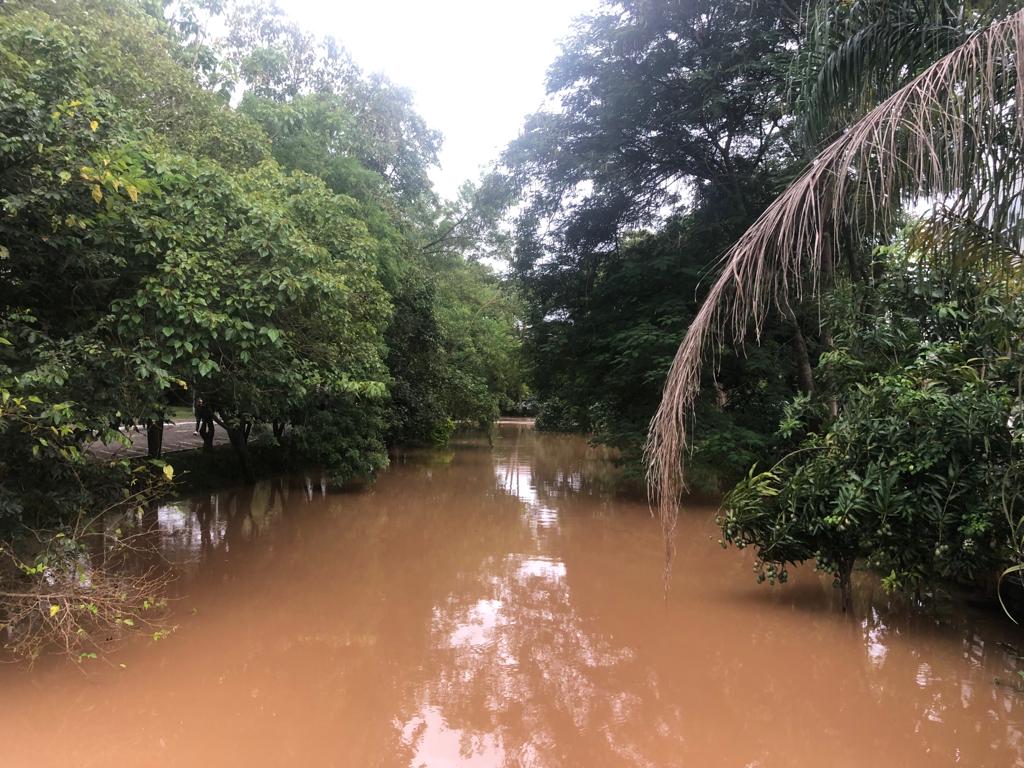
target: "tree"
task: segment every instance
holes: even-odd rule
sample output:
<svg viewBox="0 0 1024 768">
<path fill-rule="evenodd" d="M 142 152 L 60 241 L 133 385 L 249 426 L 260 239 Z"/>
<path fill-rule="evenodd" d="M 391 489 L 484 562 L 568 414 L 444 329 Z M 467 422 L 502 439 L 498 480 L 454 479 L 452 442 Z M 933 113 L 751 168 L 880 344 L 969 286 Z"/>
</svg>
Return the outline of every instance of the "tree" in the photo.
<svg viewBox="0 0 1024 768">
<path fill-rule="evenodd" d="M 434 200 L 426 170 L 436 163 L 441 135 L 429 129 L 413 108 L 411 94 L 380 75 L 365 77 L 340 44 L 332 38 L 318 39 L 287 19 L 275 3 L 256 2 L 233 5 L 225 19 L 230 31 L 224 53 L 237 67 L 246 86 L 256 98 L 295 105 L 295 114 L 313 119 L 302 119 L 300 131 L 313 131 L 328 139 L 327 149 L 332 155 L 343 154 L 356 158 L 362 166 L 383 178 L 399 201 L 406 206 L 428 205 Z M 339 115 L 345 126 L 338 132 Z"/>
<path fill-rule="evenodd" d="M 194 58 L 181 47 L 188 44 L 160 13 L 149 13 L 144 5 L 123 0 L 81 0 L 56 4 L 42 0 L 18 0 L 7 4 L 4 13 L 41 13 L 78 44 L 73 56 L 88 63 L 84 76 L 89 88 L 101 89 L 120 108 L 119 129 L 151 133 L 158 142 L 190 155 L 214 159 L 230 170 L 243 170 L 269 158 L 269 141 L 257 125 L 227 104 L 223 91 L 211 92 L 198 86 L 202 78 L 190 65 Z"/>
<path fill-rule="evenodd" d="M 334 195 L 318 180 L 297 173 L 286 177 L 271 163 L 235 179 L 213 164 L 172 164 L 163 156 L 158 193 L 144 199 L 147 207 L 138 219 L 136 241 L 156 227 L 162 228 L 162 239 L 146 241 L 163 259 L 134 295 L 115 303 L 109 325 L 113 341 L 144 360 L 140 373 L 189 380 L 214 409 L 248 475 L 252 475 L 246 445 L 255 421 L 285 421 L 316 399 L 342 393 L 378 398 L 384 395 L 385 375 L 382 360 L 382 330 L 387 317 L 387 302 L 375 273 L 371 248 L 363 226 L 351 216 L 349 201 Z"/>
<path fill-rule="evenodd" d="M 17 621 L 33 652 L 47 636 L 73 646 L 145 618 L 134 603 L 151 580 L 131 580 L 127 561 L 112 573 L 89 566 L 92 585 L 105 585 L 104 602 L 87 600 L 76 569 L 96 553 L 122 552 L 124 541 L 108 542 L 107 513 L 132 515 L 174 475 L 164 462 L 105 461 L 88 455 L 94 441 L 126 440 L 118 428 L 146 426 L 153 456 L 160 455 L 165 410 L 187 390 L 202 397 L 229 436 L 247 478 L 256 474 L 248 440 L 259 423 L 272 426 L 276 467 L 320 466 L 340 484 L 386 465 L 385 436 L 421 441 L 447 438 L 456 419 L 488 424 L 502 403 L 520 393 L 515 295 L 475 259 L 502 241 L 494 225 L 509 199 L 503 186 L 475 188 L 453 204 L 441 205 L 428 182 L 440 139 L 414 111 L 410 94 L 379 77 L 364 77 L 335 42 L 304 34 L 272 5 L 228 6 L 218 0 L 77 0 L 56 5 L 45 0 L 15 0 L 0 7 L 0 554 L 16 566 L 14 578 L 1 568 L 3 618 Z M 223 47 L 209 31 L 224 16 L 238 22 Z M 246 93 L 238 109 L 229 102 L 238 88 Z M 48 613 L 43 597 L 60 596 Z"/>
<path fill-rule="evenodd" d="M 868 283 L 842 281 L 827 297 L 827 317 L 834 334 L 834 348 L 823 354 L 815 373 L 822 391 L 792 400 L 780 427 L 789 449 L 771 470 L 751 473 L 726 496 L 721 521 L 725 542 L 757 548 L 761 578 L 785 579 L 787 564 L 814 559 L 818 568 L 834 575 L 846 609 L 852 604 L 851 573 L 858 559 L 882 575 L 885 588 L 922 595 L 946 583 L 970 583 L 991 578 L 1010 555 L 1012 513 L 1021 491 L 1020 431 L 1019 426 L 1021 361 L 1016 344 L 1024 321 L 1022 297 L 1014 284 L 964 258 L 939 265 L 902 245 L 880 251 Z M 830 399 L 840 404 L 835 415 L 827 405 Z"/>
<path fill-rule="evenodd" d="M 239 65 L 250 88 L 239 109 L 264 127 L 271 139 L 274 157 L 283 165 L 319 176 L 335 192 L 353 196 L 374 240 L 379 273 L 395 309 L 387 336 L 389 350 L 391 439 L 409 442 L 446 442 L 457 421 L 490 422 L 516 389 L 519 337 L 514 331 L 516 317 L 511 296 L 485 268 L 468 262 L 502 255 L 507 243 L 500 219 L 511 203 L 513 191 L 505 179 L 493 173 L 476 185 L 465 184 L 458 199 L 441 205 L 430 190 L 427 170 L 435 163 L 439 140 L 413 111 L 410 96 L 379 77 L 364 78 L 332 40 L 316 40 L 286 20 L 273 5 L 236 6 L 228 55 Z"/>
<path fill-rule="evenodd" d="M 580 24 L 550 71 L 547 87 L 562 109 L 539 112 L 527 120 L 522 136 L 507 149 L 506 161 L 528 192 L 531 210 L 542 219 L 552 218 L 555 236 L 568 253 L 593 260 L 615 245 L 622 232 L 657 222 L 661 213 L 691 196 L 696 203 L 713 200 L 742 219 L 758 212 L 764 188 L 776 185 L 775 175 L 791 161 L 783 115 L 788 70 L 797 24 L 785 2 L 689 3 L 629 2 L 609 4 Z"/>
<path fill-rule="evenodd" d="M 152 188 L 135 161 L 133 113 L 122 108 L 110 92 L 89 82 L 94 70 L 86 52 L 76 43 L 76 31 L 46 15 L 30 10 L 16 10 L 0 19 L 0 46 L 9 65 L 1 79 L 3 132 L 12 138 L 0 150 L 0 197 L 4 214 L 0 218 L 0 273 L 0 311 L 9 345 L 6 363 L 11 391 L 41 399 L 48 405 L 74 404 L 75 417 L 83 424 L 79 440 L 87 434 L 110 436 L 110 425 L 124 421 L 124 413 L 138 413 L 149 395 L 124 384 L 135 377 L 107 355 L 93 334 L 97 321 L 114 299 L 135 289 L 154 263 L 140 254 L 138 258 L 122 247 L 109 248 L 112 225 Z"/>
<path fill-rule="evenodd" d="M 446 411 L 454 421 L 470 422 L 488 430 L 501 411 L 522 398 L 524 384 L 520 375 L 519 339 L 516 329 L 520 311 L 512 293 L 486 266 L 454 257 L 447 265 L 438 265 L 437 314 L 443 349 L 444 391 Z"/>
<path fill-rule="evenodd" d="M 260 161 L 242 176 L 237 166 L 250 122 L 200 90 L 176 61 L 173 47 L 159 38 L 149 60 L 142 60 L 138 41 L 164 29 L 159 21 L 122 4 L 106 3 L 111 29 L 90 25 L 91 3 L 62 6 L 55 15 L 14 8 L 0 27 L 8 67 L 0 86 L 5 90 L 3 126 L 15 140 L 4 145 L 3 202 L 0 236 L 4 249 L 2 301 L 10 371 L 18 387 L 49 402 L 75 401 L 76 412 L 99 434 L 115 423 L 150 423 L 158 434 L 168 390 L 187 383 L 197 383 L 213 397 L 242 457 L 255 414 L 278 420 L 308 404 L 311 394 L 379 398 L 384 394 L 383 331 L 389 308 L 376 273 L 375 248 L 354 201 L 334 195 L 321 182 L 300 174 L 286 177 L 264 153 L 246 156 Z M 202 154 L 214 150 L 203 116 L 240 126 L 242 141 L 216 160 Z M 161 107 L 145 103 L 177 102 L 199 125 L 165 132 L 168 144 L 148 131 L 159 124 Z M 265 137 L 251 146 L 267 147 Z"/>
<path fill-rule="evenodd" d="M 785 3 L 770 2 L 702 3 L 611 2 L 579 25 L 551 70 L 547 90 L 559 106 L 529 117 L 522 136 L 505 152 L 505 164 L 527 201 L 517 226 L 513 266 L 527 305 L 526 340 L 541 402 L 539 425 L 588 431 L 620 449 L 633 474 L 642 474 L 641 453 L 647 426 L 655 410 L 677 332 L 696 312 L 706 270 L 769 202 L 793 163 L 791 120 L 785 116 L 786 90 L 799 22 Z M 799 324 L 780 324 L 779 347 L 755 360 L 729 355 L 725 365 L 730 371 L 702 403 L 702 454 L 708 458 L 704 482 L 711 489 L 743 473 L 747 459 L 771 440 L 772 411 L 799 382 L 796 366 L 785 352 L 788 336 L 800 336 Z"/>
</svg>

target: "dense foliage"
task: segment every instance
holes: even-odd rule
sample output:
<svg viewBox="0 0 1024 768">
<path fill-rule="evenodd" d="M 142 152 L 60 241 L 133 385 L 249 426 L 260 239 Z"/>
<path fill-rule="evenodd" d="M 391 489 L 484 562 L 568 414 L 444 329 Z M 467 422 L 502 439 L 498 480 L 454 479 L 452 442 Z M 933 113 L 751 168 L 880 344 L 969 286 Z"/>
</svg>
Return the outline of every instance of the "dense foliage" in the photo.
<svg viewBox="0 0 1024 768">
<path fill-rule="evenodd" d="M 791 3 L 787 0 L 617 0 L 578 22 L 548 74 L 548 106 L 530 117 L 495 171 L 442 201 L 429 183 L 442 138 L 415 113 L 411 94 L 380 76 L 366 76 L 338 42 L 304 32 L 271 3 L 198 0 L 10 0 L 0 6 L 0 555 L 25 601 L 8 614 L 39 628 L 102 604 L 69 598 L 52 613 L 32 595 L 44 579 L 75 593 L 95 514 L 133 514 L 174 471 L 159 459 L 168 409 L 203 400 L 204 419 L 226 431 L 244 477 L 271 466 L 320 465 L 339 485 L 382 468 L 392 443 L 445 443 L 459 423 L 488 428 L 501 411 L 538 397 L 538 428 L 590 432 L 640 477 L 648 432 L 667 379 L 686 416 L 662 421 L 672 436 L 660 467 L 685 466 L 690 489 L 728 492 L 720 519 L 726 543 L 756 547 L 761 578 L 785 580 L 789 564 L 812 560 L 835 577 L 847 605 L 855 563 L 877 570 L 889 589 L 919 593 L 1024 570 L 1018 503 L 1020 424 L 1020 144 L 1007 57 L 993 54 L 977 100 L 962 83 L 950 89 L 965 120 L 989 119 L 942 162 L 925 163 L 947 123 L 904 120 L 883 145 L 853 146 L 825 176 L 846 196 L 828 205 L 794 205 L 784 217 L 762 216 L 815 167 L 821 148 L 875 133 L 845 128 L 1007 13 L 1013 3 L 930 0 Z M 882 224 L 905 219 L 902 191 L 907 185 L 944 202 L 894 240 Z M 150 461 L 108 461 L 97 454 L 132 428 L 148 432 Z M 113 590 L 103 631 L 123 623 L 115 597 L 143 589 L 96 575 Z M 686 365 L 670 368 L 684 332 L 702 329 Z M 778 242 L 791 245 L 788 262 L 767 251 Z M 758 343 L 723 347 L 727 324 L 734 338 Z M 823 308 L 804 299 L 828 286 Z M 252 439 L 262 434 L 259 462 L 249 453 Z M 506 277 L 485 265 L 505 259 Z"/>
<path fill-rule="evenodd" d="M 788 403 L 780 430 L 790 449 L 772 469 L 752 473 L 726 496 L 722 523 L 726 542 L 757 547 L 761 577 L 786 579 L 786 564 L 815 559 L 819 568 L 835 575 L 848 601 L 851 569 L 858 559 L 883 575 L 887 589 L 921 593 L 945 582 L 971 582 L 995 574 L 1008 559 L 1021 481 L 1020 383 L 1022 374 L 1019 340 L 1024 321 L 1024 301 L 1016 284 L 996 279 L 976 264 L 938 267 L 907 255 L 901 248 L 882 253 L 868 284 L 845 283 L 834 291 L 827 302 L 827 320 L 834 331 L 834 347 L 822 355 L 814 375 L 820 386 L 814 397 L 800 396 Z"/>
<path fill-rule="evenodd" d="M 396 408 L 421 408 L 432 414 L 414 425 L 394 411 L 375 427 L 408 440 L 436 440 L 450 421 L 493 419 L 501 402 L 517 395 L 515 305 L 496 277 L 463 256 L 486 236 L 481 225 L 466 239 L 426 179 L 440 139 L 412 111 L 409 95 L 379 78 L 365 78 L 334 41 L 320 41 L 299 30 L 270 5 L 232 6 L 227 12 L 231 33 L 220 49 L 209 47 L 194 26 L 204 7 L 177 3 L 169 9 L 100 0 L 61 5 L 16 3 L 5 5 L 0 42 L 5 58 L 3 93 L 3 285 L 0 289 L 8 364 L 5 387 L 50 401 L 63 397 L 89 424 L 94 438 L 110 425 L 160 422 L 173 389 L 188 388 L 206 399 L 245 461 L 244 447 L 254 422 L 311 424 L 305 413 L 331 403 L 372 410 L 396 389 Z M 440 367 L 433 377 L 402 369 L 406 356 L 396 343 L 421 347 L 419 336 L 399 330 L 417 326 L 433 330 L 421 344 Z M 224 102 L 226 85 L 245 88 L 238 111 Z M 360 465 L 372 469 L 384 459 L 379 449 Z M 409 402 L 410 377 L 416 377 L 421 397 Z"/>
<path fill-rule="evenodd" d="M 844 608 L 851 604 L 851 572 L 857 563 L 880 574 L 887 590 L 923 596 L 957 582 L 990 591 L 1021 571 L 1020 375 L 1020 229 L 1021 127 L 1015 107 L 1020 77 L 1000 46 L 1019 44 L 1019 32 L 1000 36 L 1021 22 L 1019 3 L 866 2 L 848 5 L 811 4 L 800 58 L 798 100 L 804 141 L 829 143 L 831 134 L 857 119 L 859 125 L 841 135 L 850 179 L 866 179 L 844 204 L 856 213 L 830 230 L 817 233 L 831 244 L 808 278 L 833 281 L 822 320 L 824 350 L 814 374 L 815 392 L 788 404 L 779 432 L 787 442 L 778 465 L 766 472 L 753 472 L 728 495 L 721 520 L 726 541 L 757 547 L 760 578 L 785 578 L 787 564 L 811 559 L 836 577 Z M 898 204 L 915 192 L 929 196 L 930 210 L 919 212 L 904 236 L 891 235 L 891 225 L 902 217 Z M 952 126 L 931 125 L 905 130 L 936 114 L 957 116 Z M 969 126 L 972 142 L 960 142 L 961 126 Z M 815 204 L 827 206 L 829 181 Z M 950 61 L 961 61 L 962 71 L 946 71 Z M 930 157 L 925 172 L 915 156 Z"/>
<path fill-rule="evenodd" d="M 540 403 L 539 428 L 590 432 L 595 440 L 615 447 L 638 476 L 648 467 L 670 549 L 679 490 L 732 489 L 720 518 L 726 542 L 758 548 L 761 578 L 785 579 L 787 564 L 812 560 L 836 577 L 846 603 L 855 562 L 879 572 L 890 590 L 923 594 L 950 582 L 996 583 L 996 576 L 1020 558 L 1017 447 L 1019 300 L 1020 144 L 1014 133 L 1013 67 L 997 56 L 978 67 L 995 75 L 984 96 L 1002 104 L 986 111 L 970 98 L 971 82 L 954 87 L 962 120 L 988 120 L 975 145 L 953 137 L 948 154 L 916 164 L 905 160 L 945 146 L 941 119 L 908 118 L 878 132 L 889 144 L 836 155 L 834 174 L 847 175 L 848 200 L 817 199 L 811 189 L 780 216 L 758 218 L 836 136 L 851 140 L 845 128 L 948 53 L 1019 7 L 1019 3 L 866 0 L 852 3 L 747 1 L 667 3 L 619 0 L 578 23 L 548 75 L 551 107 L 531 117 L 503 159 L 526 201 L 516 231 L 513 267 L 527 303 L 525 346 Z M 904 240 L 893 240 L 882 225 L 908 219 L 896 186 L 923 191 L 954 189 Z M 756 229 L 758 241 L 723 270 L 736 242 Z M 823 308 L 805 299 L 825 286 L 834 286 Z M 679 344 L 692 329 L 701 328 L 693 347 Z M 791 249 L 788 262 L 769 251 Z"/>
</svg>

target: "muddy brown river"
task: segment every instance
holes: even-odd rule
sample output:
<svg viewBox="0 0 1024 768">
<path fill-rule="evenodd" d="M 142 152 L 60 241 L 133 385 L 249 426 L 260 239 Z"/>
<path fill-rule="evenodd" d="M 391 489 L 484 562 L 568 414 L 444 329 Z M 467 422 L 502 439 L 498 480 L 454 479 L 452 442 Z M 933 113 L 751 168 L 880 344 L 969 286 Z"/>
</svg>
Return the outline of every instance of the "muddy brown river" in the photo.
<svg viewBox="0 0 1024 768">
<path fill-rule="evenodd" d="M 839 614 L 831 583 L 805 567 L 780 588 L 755 584 L 749 553 L 720 549 L 711 507 L 692 507 L 680 522 L 677 559 L 667 600 L 662 591 L 660 530 L 644 503 L 614 496 L 614 470 L 580 439 L 536 434 L 525 424 L 503 424 L 495 441 L 461 441 L 453 449 L 400 456 L 372 488 L 332 494 L 311 478 L 290 478 L 164 505 L 155 511 L 154 530 L 180 573 L 172 636 L 163 641 L 137 640 L 116 653 L 110 665 L 94 662 L 82 668 L 61 660 L 0 668 L 0 766 L 430 766 L 666 766 L 752 768 L 966 766 L 970 768 L 1024 766 L 1024 694 L 998 681 L 1020 679 L 1014 645 L 1022 645 L 1022 633 L 997 615 L 959 608 L 950 616 L 909 612 L 890 602 L 869 578 L 859 580 L 854 616 Z"/>
</svg>

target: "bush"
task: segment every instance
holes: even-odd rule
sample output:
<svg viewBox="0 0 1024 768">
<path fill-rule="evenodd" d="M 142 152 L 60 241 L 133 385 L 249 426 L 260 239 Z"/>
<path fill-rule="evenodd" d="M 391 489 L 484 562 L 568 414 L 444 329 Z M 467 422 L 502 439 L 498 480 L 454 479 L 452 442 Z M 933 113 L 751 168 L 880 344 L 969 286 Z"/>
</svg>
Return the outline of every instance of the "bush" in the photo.
<svg viewBox="0 0 1024 768">
<path fill-rule="evenodd" d="M 780 429 L 791 450 L 770 471 L 752 472 L 727 495 L 720 520 L 726 543 L 757 547 L 760 579 L 785 580 L 787 564 L 814 559 L 819 568 L 834 575 L 847 605 L 850 597 L 850 573 L 857 560 L 882 575 L 882 584 L 890 591 L 921 594 L 948 582 L 993 584 L 997 575 L 1012 559 L 1013 510 L 1020 494 L 1021 464 L 1019 457 L 1024 430 L 1019 385 L 1024 368 L 1018 342 L 1024 329 L 1024 300 L 1005 282 L 989 280 L 980 270 L 956 267 L 928 268 L 896 251 L 876 267 L 876 280 L 868 286 L 845 285 L 834 292 L 827 307 L 835 336 L 835 349 L 822 355 L 815 375 L 821 386 L 815 397 L 798 396 L 788 404 Z"/>
<path fill-rule="evenodd" d="M 327 472 L 332 484 L 340 486 L 354 480 L 371 477 L 388 463 L 387 451 L 382 439 L 384 416 L 384 407 L 377 401 L 352 397 L 336 397 L 326 401 L 301 416 L 290 431 L 286 433 L 283 442 L 293 466 L 316 466 Z"/>
<path fill-rule="evenodd" d="M 537 413 L 535 427 L 538 431 L 575 433 L 588 431 L 589 423 L 586 412 L 582 409 L 558 397 L 553 397 L 540 404 Z"/>
</svg>

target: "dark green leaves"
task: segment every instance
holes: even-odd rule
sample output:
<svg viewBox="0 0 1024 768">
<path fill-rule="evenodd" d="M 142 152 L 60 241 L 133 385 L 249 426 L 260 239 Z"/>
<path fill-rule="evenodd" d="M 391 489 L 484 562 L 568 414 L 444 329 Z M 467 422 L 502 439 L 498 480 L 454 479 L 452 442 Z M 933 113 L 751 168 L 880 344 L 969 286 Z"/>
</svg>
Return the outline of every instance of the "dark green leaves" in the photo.
<svg viewBox="0 0 1024 768">
<path fill-rule="evenodd" d="M 897 247 L 885 250 L 885 260 L 874 267 L 875 280 L 868 286 L 841 285 L 829 298 L 829 321 L 834 331 L 835 349 L 821 356 L 815 376 L 822 388 L 814 398 L 799 397 L 787 406 L 781 432 L 793 448 L 770 473 L 753 473 L 727 496 L 721 521 L 726 541 L 756 547 L 765 574 L 783 572 L 786 564 L 814 559 L 819 567 L 840 577 L 856 559 L 884 576 L 883 583 L 890 590 L 919 593 L 948 583 L 991 579 L 1013 556 L 1018 543 L 1009 531 L 1019 526 L 1020 439 L 1013 430 L 1020 401 L 1019 383 L 1024 363 L 1014 342 L 1024 329 L 1024 301 L 1012 285 L 993 281 L 983 272 L 935 265 L 927 267 Z"/>
</svg>

